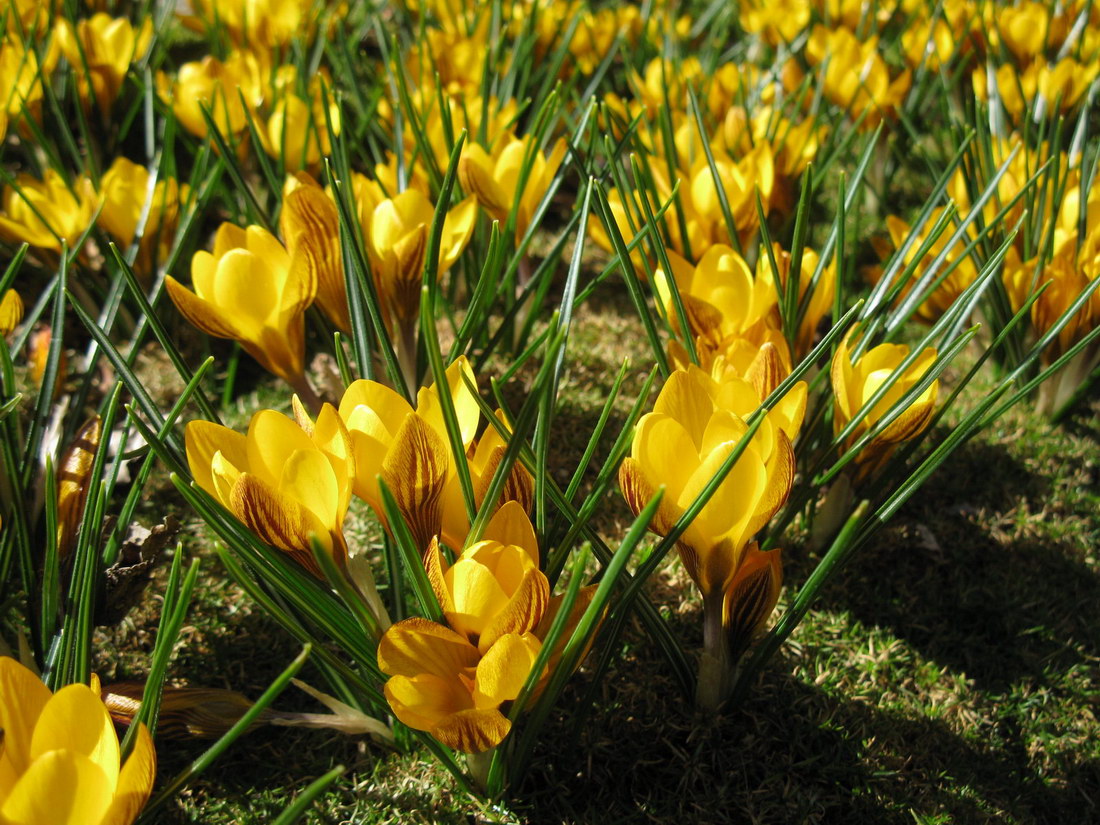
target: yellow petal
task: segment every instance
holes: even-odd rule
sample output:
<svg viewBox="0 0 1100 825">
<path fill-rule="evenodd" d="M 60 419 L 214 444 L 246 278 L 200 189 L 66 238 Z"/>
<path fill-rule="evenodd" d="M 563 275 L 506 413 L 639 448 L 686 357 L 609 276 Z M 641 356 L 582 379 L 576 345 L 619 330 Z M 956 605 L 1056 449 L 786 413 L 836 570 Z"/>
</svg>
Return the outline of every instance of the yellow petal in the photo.
<svg viewBox="0 0 1100 825">
<path fill-rule="evenodd" d="M 339 510 L 340 490 L 331 464 L 321 450 L 297 450 L 289 456 L 283 465 L 278 486 L 279 491 L 296 500 L 307 510 L 318 518 L 328 531 L 339 531 L 342 527 L 344 513 Z"/>
<path fill-rule="evenodd" d="M 410 618 L 391 626 L 380 640 L 378 648 L 378 666 L 386 675 L 414 677 L 420 674 L 430 674 L 445 680 L 453 679 L 466 668 L 475 667 L 480 658 L 479 651 L 464 638 L 449 628 L 421 618 Z"/>
<path fill-rule="evenodd" d="M 211 470 L 214 454 L 220 452 L 227 463 L 240 470 L 248 467 L 247 450 L 247 440 L 245 436 L 221 425 L 202 420 L 190 421 L 185 430 L 185 448 L 190 469 L 197 484 L 206 492 L 220 501 L 224 505 L 228 505 L 228 500 L 221 498 L 216 489 Z"/>
<path fill-rule="evenodd" d="M 432 735 L 443 744 L 456 750 L 468 753 L 477 753 L 486 751 L 499 745 L 509 733 L 511 724 L 505 716 L 497 709 L 471 709 L 460 711 L 449 716 L 431 730 Z"/>
<path fill-rule="evenodd" d="M 39 717 L 51 697 L 50 691 L 34 673 L 14 659 L 0 656 L 0 730 L 4 731 L 0 755 L 0 780 L 6 775 L 12 780 L 26 770 L 30 763 L 30 750 L 32 734 Z"/>
<path fill-rule="evenodd" d="M 470 693 L 456 675 L 446 678 L 429 673 L 421 673 L 411 677 L 397 674 L 388 680 L 383 688 L 387 700 L 399 720 L 413 729 L 432 731 L 455 714 L 473 708 L 473 700 Z"/>
<path fill-rule="evenodd" d="M 182 315 L 194 326 L 207 334 L 222 338 L 232 339 L 238 337 L 235 328 L 223 318 L 215 307 L 178 283 L 172 276 L 166 276 L 165 285 L 170 297 Z"/>
<path fill-rule="evenodd" d="M 156 754 L 152 740 L 145 725 L 141 724 L 135 737 L 133 750 L 121 770 L 113 802 L 109 811 L 99 825 L 130 825 L 136 818 L 150 796 L 156 773 Z"/>
<path fill-rule="evenodd" d="M 454 406 L 464 447 L 468 448 L 475 437 L 481 418 L 480 407 L 473 393 L 467 386 L 463 376 L 476 386 L 473 370 L 466 356 L 460 356 L 447 369 L 445 373 L 449 392 Z M 433 383 L 431 387 L 419 391 L 417 401 L 417 413 L 438 433 L 445 443 L 449 443 L 439 399 L 437 386 Z"/>
<path fill-rule="evenodd" d="M 526 572 L 514 594 L 505 606 L 498 611 L 479 638 L 478 646 L 484 655 L 500 640 L 510 634 L 525 634 L 537 627 L 543 616 L 549 603 L 550 593 L 549 584 L 545 574 L 534 568 Z"/>
<path fill-rule="evenodd" d="M 38 757 L 17 782 L 0 808 L 0 820 L 6 825 L 86 825 L 100 822 L 111 805 L 114 780 L 108 778 L 94 761 L 86 755 L 70 750 L 51 750 Z M 115 770 L 117 774 L 117 756 Z"/>
<path fill-rule="evenodd" d="M 281 413 L 269 409 L 257 411 L 250 420 L 246 441 L 247 459 L 247 469 L 268 483 L 277 486 L 285 463 L 292 454 L 299 451 L 311 451 L 314 447 L 312 440 L 296 423 Z"/>
<path fill-rule="evenodd" d="M 501 703 L 515 699 L 519 694 L 528 676 L 541 647 L 539 640 L 531 633 L 503 635 L 483 657 L 477 666 L 475 682 L 474 700 L 479 707 L 498 707 Z"/>
<path fill-rule="evenodd" d="M 441 521 L 441 495 L 449 464 L 446 444 L 440 437 L 419 415 L 414 413 L 407 416 L 396 436 L 382 466 L 382 477 L 391 491 L 419 547 L 423 551 L 440 531 Z"/>
<path fill-rule="evenodd" d="M 111 788 L 115 786 L 119 771 L 119 745 L 112 721 L 103 703 L 85 684 L 71 684 L 56 692 L 41 713 L 31 741 L 30 756 L 32 762 L 50 751 L 64 749 L 88 758 L 99 768 Z"/>
<path fill-rule="evenodd" d="M 496 512 L 485 528 L 482 536 L 482 540 L 494 540 L 503 545 L 514 545 L 527 551 L 536 566 L 540 564 L 537 538 L 529 517 L 521 504 L 515 501 L 506 501 Z"/>
</svg>

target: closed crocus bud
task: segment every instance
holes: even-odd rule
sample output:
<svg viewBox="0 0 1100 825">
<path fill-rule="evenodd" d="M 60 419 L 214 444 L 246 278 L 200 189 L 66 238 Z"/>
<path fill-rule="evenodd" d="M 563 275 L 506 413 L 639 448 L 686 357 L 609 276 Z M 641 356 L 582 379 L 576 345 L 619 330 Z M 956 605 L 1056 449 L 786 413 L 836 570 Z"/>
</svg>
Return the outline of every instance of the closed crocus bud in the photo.
<svg viewBox="0 0 1100 825">
<path fill-rule="evenodd" d="M 731 654 L 734 660 L 740 657 L 763 628 L 778 602 L 782 586 L 781 550 L 761 551 L 754 542 L 749 547 L 725 595 L 723 606 L 722 621 L 723 627 L 728 636 Z"/>
<path fill-rule="evenodd" d="M 15 185 L 5 187 L 2 200 L 3 208 L 0 214 L 0 237 L 16 243 L 25 242 L 36 248 L 59 252 L 63 241 L 71 249 L 91 224 L 98 206 L 98 200 L 90 179 L 81 177 L 75 180 L 71 189 L 57 172 L 48 168 L 42 181 L 25 174 L 16 176 Z"/>
<path fill-rule="evenodd" d="M 425 558 L 427 575 L 449 625 L 485 654 L 499 638 L 508 634 L 525 634 L 535 629 L 545 613 L 550 596 L 548 580 L 539 568 L 539 552 L 535 534 L 526 514 L 517 502 L 507 502 L 496 514 L 484 531 L 483 539 L 466 548 L 451 566 L 434 539 Z"/>
<path fill-rule="evenodd" d="M 307 250 L 317 269 L 316 303 L 335 326 L 345 332 L 350 332 L 351 326 L 339 236 L 339 218 L 336 205 L 312 177 L 303 172 L 289 179 L 285 187 L 283 205 L 280 215 L 280 228 L 289 252 L 292 256 L 300 250 Z"/>
<path fill-rule="evenodd" d="M 370 219 L 369 249 L 383 295 L 396 319 L 401 322 L 418 317 L 427 243 L 435 208 L 426 195 L 416 189 L 409 189 L 376 205 Z M 477 214 L 477 199 L 471 196 L 448 211 L 444 221 L 439 252 L 438 274 L 442 276 L 461 255 L 471 237 Z"/>
<path fill-rule="evenodd" d="M 764 142 L 738 160 L 728 157 L 715 157 L 715 168 L 737 230 L 742 240 L 746 240 L 758 228 L 759 218 L 756 206 L 756 198 L 758 192 L 766 216 L 775 178 L 774 160 L 770 145 Z M 697 159 L 690 175 L 691 200 L 696 212 L 711 225 L 714 240 L 726 241 L 729 233 L 713 173 L 706 156 Z"/>
<path fill-rule="evenodd" d="M 7 336 L 17 327 L 22 320 L 24 312 L 24 304 L 18 293 L 13 289 L 8 289 L 0 300 L 0 336 Z"/>
<path fill-rule="evenodd" d="M 190 187 L 171 178 L 158 180 L 153 190 L 149 192 L 149 173 L 146 167 L 119 156 L 100 180 L 103 204 L 99 217 L 99 224 L 124 247 L 136 240 L 140 243 L 137 268 L 140 273 L 148 274 L 156 256 L 161 259 L 167 258 L 178 223 L 180 203 L 189 199 Z M 143 213 L 146 218 L 141 226 Z M 139 225 L 142 233 L 138 237 Z"/>
<path fill-rule="evenodd" d="M 316 77 L 310 84 L 306 99 L 292 92 L 298 87 L 296 72 L 292 66 L 284 66 L 278 71 L 273 82 L 265 86 L 265 98 L 273 97 L 266 122 L 261 124 L 258 133 L 266 153 L 285 164 L 286 171 L 294 172 L 317 167 L 323 155 L 331 155 L 331 139 L 329 123 L 337 136 L 340 131 L 340 109 L 330 96 L 329 108 L 326 114 L 321 84 Z"/>
<path fill-rule="evenodd" d="M 882 344 L 866 352 L 853 364 L 850 359 L 849 338 L 838 347 L 831 366 L 831 381 L 835 399 L 834 416 L 834 431 L 840 433 L 882 386 L 896 374 L 902 362 L 909 356 L 910 351 L 907 345 Z M 862 477 L 872 474 L 888 459 L 898 444 L 916 437 L 930 424 L 938 391 L 938 380 L 931 383 L 900 415 L 866 445 L 856 460 Z M 849 446 L 878 424 L 888 411 L 923 378 L 936 361 L 937 355 L 935 348 L 928 347 L 897 379 L 886 393 L 861 420 L 847 441 Z"/>
<path fill-rule="evenodd" d="M 73 549 L 83 514 L 88 492 L 91 473 L 102 432 L 102 426 L 100 416 L 95 416 L 82 427 L 65 453 L 57 473 L 57 544 L 59 557 L 63 560 L 67 558 Z"/>
<path fill-rule="evenodd" d="M 494 426 L 490 425 L 478 440 L 472 456 L 466 458 L 472 482 L 475 508 L 480 509 L 483 505 L 485 496 L 507 448 L 506 443 Z M 461 548 L 464 544 L 470 525 L 460 481 L 456 469 L 452 466 L 443 489 L 442 538 L 451 548 Z M 508 502 L 518 503 L 523 512 L 529 513 L 533 500 L 533 476 L 518 460 L 512 468 L 501 492 L 499 502 L 501 507 Z M 505 424 L 503 412 L 497 409 L 496 418 Z"/>
<path fill-rule="evenodd" d="M 322 577 L 312 553 L 311 538 L 315 538 L 341 568 L 346 565 L 347 547 L 341 528 L 350 502 L 355 465 L 349 434 L 335 408 L 325 404 L 315 424 L 304 417 L 302 425 L 273 410 L 263 410 L 253 414 L 246 436 L 214 423 L 198 420 L 188 424 L 185 435 L 186 453 L 195 482 L 265 542 L 290 554 L 297 562 L 318 577 Z"/>
<path fill-rule="evenodd" d="M 139 29 L 135 30 L 127 18 L 113 18 L 102 12 L 77 23 L 75 28 L 66 19 L 59 20 L 56 30 L 61 50 L 79 78 L 78 87 L 82 101 L 86 104 L 90 101 L 89 84 L 102 113 L 107 113 L 118 95 L 131 63 L 143 57 L 149 46 L 153 33 L 152 17 L 147 16 Z"/>
<path fill-rule="evenodd" d="M 293 256 L 270 232 L 256 225 L 245 229 L 225 222 L 216 233 L 213 253 L 199 250 L 192 259 L 192 293 L 170 276 L 165 279 L 168 292 L 180 312 L 201 331 L 216 337 L 237 340 L 245 350 L 264 367 L 302 392 L 304 388 L 304 313 L 313 300 L 317 289 L 316 266 L 307 249 L 297 249 Z"/>
<path fill-rule="evenodd" d="M 444 423 L 437 386 L 419 390 L 415 411 L 403 397 L 383 384 L 361 379 L 349 386 L 340 403 L 339 412 L 350 433 L 357 464 L 354 492 L 371 506 L 377 516 L 386 525 L 384 505 L 378 478 L 382 479 L 392 494 L 421 552 L 426 551 L 433 538 L 440 534 L 442 518 L 442 493 L 452 461 L 450 443 Z M 462 378 L 463 372 L 472 379 L 472 369 L 464 356 L 447 369 L 448 387 L 459 423 L 465 452 L 473 441 L 480 419 L 480 408 Z"/>
<path fill-rule="evenodd" d="M 566 145 L 565 140 L 560 138 L 548 154 L 532 148 L 530 136 L 520 139 L 505 133 L 495 144 L 491 155 L 475 142 L 464 146 L 458 169 L 459 178 L 465 191 L 476 196 L 479 204 L 496 220 L 504 226 L 517 200 L 517 189 L 520 185 L 522 173 L 530 157 L 529 171 L 518 197 L 515 230 L 518 239 L 524 236 L 565 155 Z"/>
<path fill-rule="evenodd" d="M 29 670 L 10 657 L 0 657 L 0 729 L 4 734 L 0 778 L 0 821 L 7 825 L 130 825 L 137 817 L 151 793 L 156 771 L 156 758 L 152 740 L 144 724 L 139 728 L 129 757 L 122 764 L 119 741 L 109 713 L 100 698 L 98 680 L 93 677 L 93 685 L 70 684 L 54 694 Z"/>
<path fill-rule="evenodd" d="M 541 648 L 541 642 L 533 633 L 509 634 L 500 637 L 484 655 L 463 636 L 444 626 L 419 618 L 411 618 L 394 625 L 383 635 L 378 647 L 378 664 L 381 671 L 391 677 L 384 686 L 385 696 L 398 719 L 413 729 L 426 731 L 445 746 L 468 753 L 480 753 L 498 746 L 510 732 L 511 724 L 500 708 L 504 702 L 513 700 L 519 695 Z"/>
</svg>

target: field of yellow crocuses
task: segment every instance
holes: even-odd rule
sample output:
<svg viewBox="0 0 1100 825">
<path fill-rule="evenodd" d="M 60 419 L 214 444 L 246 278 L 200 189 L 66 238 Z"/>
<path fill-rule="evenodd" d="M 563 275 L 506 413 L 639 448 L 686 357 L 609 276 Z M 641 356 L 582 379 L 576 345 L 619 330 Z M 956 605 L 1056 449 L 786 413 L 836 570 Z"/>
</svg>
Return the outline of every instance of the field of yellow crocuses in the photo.
<svg viewBox="0 0 1100 825">
<path fill-rule="evenodd" d="M 0 0 L 0 825 L 387 823 L 1027 823 L 1100 821 L 1100 183 L 1100 8 L 1087 0 L 643 0 Z"/>
</svg>

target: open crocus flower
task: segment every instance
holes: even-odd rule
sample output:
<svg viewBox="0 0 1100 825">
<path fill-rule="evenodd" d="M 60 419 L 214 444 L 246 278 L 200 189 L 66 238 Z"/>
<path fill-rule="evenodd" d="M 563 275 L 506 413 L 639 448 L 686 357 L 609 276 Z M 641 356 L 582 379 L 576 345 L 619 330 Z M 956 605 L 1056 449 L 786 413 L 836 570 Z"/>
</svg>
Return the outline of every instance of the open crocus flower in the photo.
<svg viewBox="0 0 1100 825">
<path fill-rule="evenodd" d="M 719 383 L 697 367 L 674 371 L 660 392 L 653 411 L 641 418 L 635 432 L 630 456 L 625 459 L 618 478 L 630 508 L 638 514 L 646 505 L 661 484 L 667 489 L 650 529 L 664 536 L 705 487 L 748 430 L 743 417 L 758 406 L 758 394 L 748 383 L 734 379 Z M 786 499 L 793 481 L 794 460 L 788 436 L 768 417 L 707 504 L 681 537 L 678 546 L 686 568 L 706 597 L 727 590 L 751 537 L 769 521 Z"/>
<path fill-rule="evenodd" d="M 335 326 L 345 332 L 350 332 L 351 326 L 339 237 L 339 218 L 336 205 L 308 173 L 302 172 L 288 178 L 284 190 L 283 206 L 280 215 L 280 230 L 291 257 L 300 249 L 307 249 L 317 268 L 316 303 Z"/>
<path fill-rule="evenodd" d="M 103 205 L 99 218 L 99 225 L 125 247 L 135 240 L 140 243 L 136 269 L 143 274 L 148 274 L 154 260 L 154 250 L 160 259 L 167 258 L 178 221 L 180 203 L 189 199 L 190 187 L 171 178 L 158 180 L 150 194 L 149 190 L 149 173 L 146 167 L 119 156 L 100 180 Z M 141 236 L 136 237 L 143 212 L 146 216 Z"/>
<path fill-rule="evenodd" d="M 313 556 L 310 539 L 314 536 L 340 566 L 346 565 L 347 547 L 341 528 L 350 502 L 355 465 L 350 436 L 335 408 L 324 404 L 316 422 L 311 422 L 299 405 L 295 404 L 298 423 L 273 410 L 263 410 L 253 414 L 246 436 L 212 422 L 198 420 L 188 423 L 185 440 L 187 459 L 196 483 L 232 513 L 265 542 L 289 553 L 297 562 L 317 576 L 321 575 Z"/>
<path fill-rule="evenodd" d="M 422 552 L 440 532 L 442 517 L 441 497 L 452 459 L 436 385 L 419 390 L 415 411 L 403 397 L 385 385 L 367 380 L 358 380 L 348 387 L 340 403 L 339 412 L 349 431 L 356 460 L 354 492 L 369 504 L 387 529 L 379 478 L 385 482 Z M 480 407 L 462 378 L 463 372 L 473 380 L 472 369 L 465 357 L 460 357 L 447 370 L 448 388 L 455 407 L 465 450 L 472 443 L 480 421 Z"/>
<path fill-rule="evenodd" d="M 676 544 L 686 570 L 702 591 L 704 610 L 704 653 L 701 661 L 697 702 L 703 709 L 716 709 L 725 699 L 732 684 L 733 660 L 724 623 L 727 597 L 748 554 L 749 542 L 786 501 L 794 479 L 794 457 L 787 435 L 768 416 L 712 496 Z M 718 383 L 695 366 L 672 373 L 662 390 L 652 412 L 643 417 L 636 428 L 630 456 L 620 465 L 619 482 L 629 506 L 637 514 L 648 504 L 660 484 L 666 490 L 649 529 L 666 536 L 746 435 L 748 428 L 739 410 L 753 410 L 758 403 L 757 391 L 737 378 Z"/>
<path fill-rule="evenodd" d="M 445 626 L 420 618 L 411 618 L 394 625 L 383 635 L 378 648 L 378 666 L 390 678 L 384 686 L 385 696 L 398 719 L 413 729 L 426 731 L 446 746 L 468 753 L 480 753 L 496 747 L 509 733 L 511 724 L 501 709 L 501 705 L 518 697 L 541 648 L 541 642 L 532 632 L 500 636 L 484 655 L 463 636 Z"/>
<path fill-rule="evenodd" d="M 70 250 L 91 224 L 98 205 L 98 199 L 90 179 L 82 177 L 77 179 L 71 189 L 56 171 L 48 168 L 42 181 L 25 174 L 16 176 L 14 184 L 5 187 L 2 200 L 3 209 L 0 213 L 0 237 L 16 243 L 26 242 L 35 247 L 59 252 L 63 241 L 67 244 Z"/>
<path fill-rule="evenodd" d="M 907 70 L 892 78 L 888 66 L 881 56 L 878 36 L 858 37 L 849 29 L 842 26 L 830 29 L 818 24 L 813 30 L 806 45 L 806 55 L 812 67 L 825 64 L 824 93 L 836 106 L 846 110 L 853 121 L 862 117 L 860 129 L 871 130 L 884 118 L 893 118 L 909 92 L 911 84 L 911 73 Z"/>
<path fill-rule="evenodd" d="M 429 232 L 436 209 L 426 195 L 415 189 L 408 189 L 392 198 L 383 200 L 374 207 L 367 235 L 370 255 L 382 294 L 393 316 L 400 323 L 419 317 L 420 296 Z M 438 275 L 442 276 L 459 258 L 470 239 L 477 214 L 477 199 L 471 196 L 448 211 L 444 222 L 439 253 Z"/>
<path fill-rule="evenodd" d="M 93 92 L 101 111 L 106 114 L 118 95 L 131 63 L 141 58 L 149 48 L 153 33 L 153 17 L 146 16 L 140 28 L 136 30 L 127 18 L 111 18 L 107 13 L 100 12 L 78 23 L 75 28 L 63 17 L 58 22 L 56 31 L 62 52 L 76 73 L 81 100 L 87 105 Z"/>
<path fill-rule="evenodd" d="M 319 85 L 314 84 L 310 97 L 305 99 L 284 89 L 272 107 L 266 122 L 258 131 L 264 150 L 273 158 L 284 162 L 288 170 L 293 171 L 317 167 L 323 155 L 331 155 L 331 138 L 327 123 L 331 121 L 333 130 L 338 135 L 340 130 L 339 108 L 335 102 L 330 103 L 327 119 L 324 104 Z"/>
<path fill-rule="evenodd" d="M 243 154 L 245 146 L 244 138 L 248 125 L 246 103 L 251 106 L 259 105 L 263 97 L 258 80 L 261 70 L 256 56 L 248 52 L 238 51 L 233 53 L 223 62 L 211 56 L 181 66 L 175 78 L 170 78 L 162 72 L 157 75 L 158 95 L 171 107 L 176 118 L 190 132 L 199 137 L 206 137 L 208 132 L 207 122 L 202 112 L 205 106 L 220 134 L 231 142 L 239 139 L 239 147 Z M 244 94 L 244 101 L 238 90 Z"/>
<path fill-rule="evenodd" d="M 165 279 L 168 293 L 182 314 L 203 332 L 218 337 L 237 340 L 245 350 L 263 366 L 312 400 L 312 393 L 304 381 L 304 315 L 317 290 L 316 266 L 307 248 L 297 249 L 293 256 L 272 234 L 257 225 L 245 229 L 224 222 L 216 233 L 213 253 L 199 250 L 192 259 L 193 293 L 170 276 Z"/>
<path fill-rule="evenodd" d="M 452 565 L 448 564 L 437 542 L 433 541 L 425 558 L 427 574 L 449 625 L 484 654 L 502 637 L 509 634 L 526 634 L 537 627 L 546 610 L 550 597 L 548 580 L 539 568 L 539 553 L 536 536 L 525 512 L 519 503 L 511 500 L 498 511 L 484 531 L 483 539 L 466 548 Z"/>
<path fill-rule="evenodd" d="M 531 146 L 531 136 L 520 139 L 507 132 L 496 142 L 491 155 L 475 142 L 464 146 L 458 169 L 458 174 L 464 190 L 476 196 L 479 203 L 503 228 L 513 207 L 517 205 L 515 232 L 517 239 L 524 236 L 565 155 L 566 144 L 564 139 L 559 139 L 548 155 Z M 521 176 L 529 157 L 530 169 L 517 200 L 517 190 L 521 185 Z"/>
<path fill-rule="evenodd" d="M 850 359 L 849 336 L 838 348 L 831 365 L 831 381 L 835 399 L 834 416 L 834 432 L 840 433 L 872 397 L 896 372 L 910 351 L 907 345 L 883 344 L 865 352 L 854 365 Z M 860 467 L 860 477 L 865 477 L 876 471 L 890 456 L 898 444 L 916 437 L 930 424 L 938 391 L 938 380 L 931 383 L 894 421 L 867 444 L 856 460 Z M 929 346 L 897 379 L 880 401 L 875 404 L 860 422 L 848 440 L 848 447 L 877 425 L 889 410 L 920 381 L 936 361 L 937 351 Z"/>
<path fill-rule="evenodd" d="M 99 695 L 99 683 L 93 676 L 92 688 L 82 684 L 68 685 L 54 694 L 29 670 L 9 657 L 0 657 L 0 730 L 4 731 L 0 759 L 0 824 L 15 825 L 130 825 L 136 818 L 150 795 L 156 772 L 155 750 L 144 724 L 138 730 L 133 749 L 125 764 L 120 766 L 120 747 L 113 723 Z"/>
</svg>

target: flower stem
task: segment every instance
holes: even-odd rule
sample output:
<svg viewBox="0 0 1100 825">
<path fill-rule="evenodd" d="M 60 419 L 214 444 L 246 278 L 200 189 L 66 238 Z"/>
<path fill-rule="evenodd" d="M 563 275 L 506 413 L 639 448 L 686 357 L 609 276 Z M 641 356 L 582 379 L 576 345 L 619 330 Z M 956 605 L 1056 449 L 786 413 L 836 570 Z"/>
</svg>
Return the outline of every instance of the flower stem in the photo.
<svg viewBox="0 0 1100 825">
<path fill-rule="evenodd" d="M 700 661 L 696 698 L 697 708 L 710 713 L 717 712 L 728 695 L 732 682 L 732 664 L 727 635 L 722 623 L 722 616 L 724 595 L 720 589 L 705 596 L 703 604 L 704 616 L 704 646 Z"/>
</svg>

